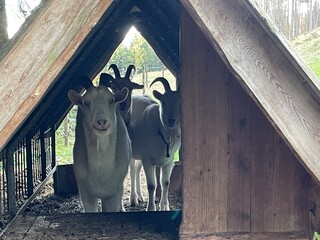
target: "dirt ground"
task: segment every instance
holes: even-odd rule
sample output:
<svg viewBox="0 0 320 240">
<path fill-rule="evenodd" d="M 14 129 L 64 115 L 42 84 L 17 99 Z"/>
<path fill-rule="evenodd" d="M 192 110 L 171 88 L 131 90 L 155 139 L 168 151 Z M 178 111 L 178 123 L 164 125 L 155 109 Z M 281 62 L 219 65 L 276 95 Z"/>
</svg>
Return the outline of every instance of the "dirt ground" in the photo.
<svg viewBox="0 0 320 240">
<path fill-rule="evenodd" d="M 82 212 L 82 207 L 80 203 L 78 195 L 74 195 L 58 196 L 54 194 L 53 181 L 51 178 L 48 182 L 27 208 L 26 207 L 25 213 L 31 213 L 41 215 L 53 214 L 58 213 L 78 213 Z M 129 212 L 134 211 L 145 211 L 147 203 L 148 195 L 145 176 L 143 171 L 141 171 L 141 189 L 144 200 L 145 201 L 137 206 L 132 207 L 129 203 L 130 191 L 130 179 L 129 175 L 125 178 L 124 185 L 124 192 L 123 201 L 125 210 Z M 170 193 L 169 197 L 170 209 L 173 210 L 177 209 L 181 209 L 181 197 Z M 159 198 L 157 196 L 156 201 L 159 202 Z"/>
<path fill-rule="evenodd" d="M 69 194 L 62 196 L 54 195 L 53 179 L 51 178 L 35 197 L 33 201 L 27 206 L 25 210 L 0 238 L 5 240 L 20 239 L 100 239 L 154 239 L 165 240 L 178 239 L 177 232 L 159 231 L 159 223 L 162 230 L 161 221 L 155 217 L 152 221 L 149 214 L 145 219 L 128 219 L 133 216 L 133 212 L 140 211 L 145 212 L 147 199 L 148 195 L 145 176 L 143 170 L 140 177 L 141 179 L 141 189 L 144 201 L 137 206 L 132 207 L 129 203 L 130 189 L 130 178 L 128 174 L 124 182 L 124 192 L 123 201 L 126 212 L 131 212 L 126 221 L 121 223 L 112 221 L 108 221 L 101 215 L 91 215 L 90 223 L 91 222 L 90 228 L 82 227 L 87 224 L 85 215 L 79 213 L 83 212 L 78 195 L 73 195 Z M 176 194 L 169 194 L 170 209 L 173 210 L 181 209 L 181 197 Z M 42 224 L 35 225 L 40 220 L 45 218 L 45 222 L 50 222 L 50 226 L 59 225 L 63 225 L 63 234 L 59 233 L 59 228 L 43 228 Z M 164 230 L 170 226 L 173 227 L 165 220 Z M 156 198 L 156 203 L 159 203 L 159 198 Z M 99 220 L 99 217 L 103 218 L 103 222 Z M 98 232 L 104 231 L 102 235 Z M 177 213 L 171 212 L 173 215 Z M 76 229 L 80 229 L 77 233 Z M 81 224 L 82 221 L 86 224 Z"/>
</svg>

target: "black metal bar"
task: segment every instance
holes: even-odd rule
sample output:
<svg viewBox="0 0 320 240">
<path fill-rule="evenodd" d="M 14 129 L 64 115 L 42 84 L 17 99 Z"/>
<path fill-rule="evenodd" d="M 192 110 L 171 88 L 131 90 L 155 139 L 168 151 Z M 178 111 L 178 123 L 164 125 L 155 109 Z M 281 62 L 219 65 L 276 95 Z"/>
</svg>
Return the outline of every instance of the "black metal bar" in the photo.
<svg viewBox="0 0 320 240">
<path fill-rule="evenodd" d="M 30 197 L 33 193 L 33 172 L 32 155 L 32 148 L 31 141 L 32 137 L 29 135 L 27 135 L 26 140 L 26 152 L 27 170 L 27 196 Z"/>
<path fill-rule="evenodd" d="M 45 142 L 45 138 L 43 129 L 41 129 L 40 132 L 40 140 L 41 156 L 41 180 L 43 181 L 46 177 L 46 155 Z"/>
<path fill-rule="evenodd" d="M 52 167 L 53 169 L 56 165 L 56 134 L 55 136 L 56 130 L 55 126 L 54 124 L 51 128 L 51 146 L 52 150 L 51 148 L 52 158 Z"/>
<path fill-rule="evenodd" d="M 52 169 L 54 169 L 55 168 L 57 163 L 56 162 L 56 131 L 56 126 L 54 125 L 52 125 L 51 130 L 51 138 L 52 156 Z M 54 172 L 53 177 L 53 181 L 54 193 L 58 192 L 57 191 L 57 176 L 56 172 Z"/>
<path fill-rule="evenodd" d="M 15 190 L 15 186 L 14 167 L 14 149 L 10 148 L 7 148 L 6 166 L 7 186 L 8 206 L 9 215 L 9 219 L 11 220 L 15 217 L 16 213 L 16 207 Z"/>
</svg>

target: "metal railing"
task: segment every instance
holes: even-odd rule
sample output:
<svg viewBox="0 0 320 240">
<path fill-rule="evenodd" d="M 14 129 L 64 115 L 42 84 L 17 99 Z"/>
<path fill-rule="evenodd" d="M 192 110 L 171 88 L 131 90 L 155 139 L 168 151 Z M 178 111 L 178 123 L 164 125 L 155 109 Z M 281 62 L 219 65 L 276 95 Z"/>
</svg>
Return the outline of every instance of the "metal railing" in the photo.
<svg viewBox="0 0 320 240">
<path fill-rule="evenodd" d="M 0 153 L 0 231 L 11 221 L 30 199 L 35 191 L 44 180 L 54 171 L 56 163 L 55 158 L 55 130 L 52 128 L 45 131 L 41 129 L 34 133 L 28 135 L 17 144 L 14 146 L 6 146 Z"/>
</svg>

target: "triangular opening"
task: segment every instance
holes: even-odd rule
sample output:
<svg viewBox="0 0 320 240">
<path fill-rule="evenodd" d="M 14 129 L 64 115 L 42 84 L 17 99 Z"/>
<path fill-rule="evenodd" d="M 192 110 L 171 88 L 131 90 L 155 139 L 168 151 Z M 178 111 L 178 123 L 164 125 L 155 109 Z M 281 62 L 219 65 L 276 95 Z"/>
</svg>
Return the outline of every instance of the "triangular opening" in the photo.
<svg viewBox="0 0 320 240">
<path fill-rule="evenodd" d="M 146 86 L 142 89 L 137 89 L 133 90 L 132 95 L 145 95 L 149 96 L 154 100 L 158 102 L 158 100 L 153 97 L 152 91 L 156 89 L 163 94 L 164 90 L 162 84 L 158 83 L 151 87 L 149 86 L 153 80 L 158 77 L 163 77 L 167 79 L 172 90 L 176 90 L 176 78 L 159 58 L 156 53 L 140 33 L 133 27 L 128 32 L 126 36 L 114 52 L 106 65 L 93 81 L 95 85 L 98 85 L 99 79 L 101 73 L 108 73 L 114 77 L 114 73 L 113 69 L 109 69 L 111 64 L 115 64 L 118 68 L 121 76 L 124 76 L 129 65 L 134 64 L 136 70 L 132 72 L 130 79 L 131 81 Z M 69 165 L 73 163 L 73 156 L 72 152 L 74 140 L 77 107 L 72 107 L 60 126 L 57 131 L 57 147 L 57 163 L 60 168 L 68 168 Z M 130 196 L 130 175 L 129 170 L 124 183 L 124 205 L 127 211 L 140 211 L 145 210 L 148 198 L 147 186 L 146 181 L 145 174 L 142 169 L 140 174 L 141 184 L 141 190 L 144 202 L 138 204 L 138 206 L 132 206 L 128 203 Z M 179 187 L 175 186 L 171 191 L 169 201 L 171 210 L 181 209 L 181 183 Z M 181 165 L 179 161 L 179 153 L 178 151 L 174 154 L 174 158 L 176 165 L 175 170 L 173 170 L 173 177 L 181 181 Z M 157 197 L 160 197 L 160 183 L 158 183 Z M 58 189 L 58 195 L 60 190 Z"/>
</svg>

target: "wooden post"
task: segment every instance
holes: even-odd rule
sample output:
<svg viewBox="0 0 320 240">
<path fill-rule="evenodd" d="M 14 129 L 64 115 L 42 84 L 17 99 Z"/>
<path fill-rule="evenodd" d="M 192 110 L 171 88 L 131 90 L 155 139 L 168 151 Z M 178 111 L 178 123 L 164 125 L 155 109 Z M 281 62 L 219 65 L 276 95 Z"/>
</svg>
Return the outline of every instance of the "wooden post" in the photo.
<svg viewBox="0 0 320 240">
<path fill-rule="evenodd" d="M 26 138 L 26 152 L 27 170 L 27 189 L 28 193 L 27 194 L 29 198 L 33 193 L 33 186 L 32 161 L 32 153 L 31 138 L 31 134 L 28 134 Z"/>
<path fill-rule="evenodd" d="M 7 185 L 7 189 L 8 205 L 9 219 L 11 220 L 15 217 L 16 213 L 16 207 L 15 190 L 15 186 L 14 167 L 14 149 L 9 146 L 7 149 L 6 154 L 7 152 L 6 163 L 6 167 Z"/>
</svg>

